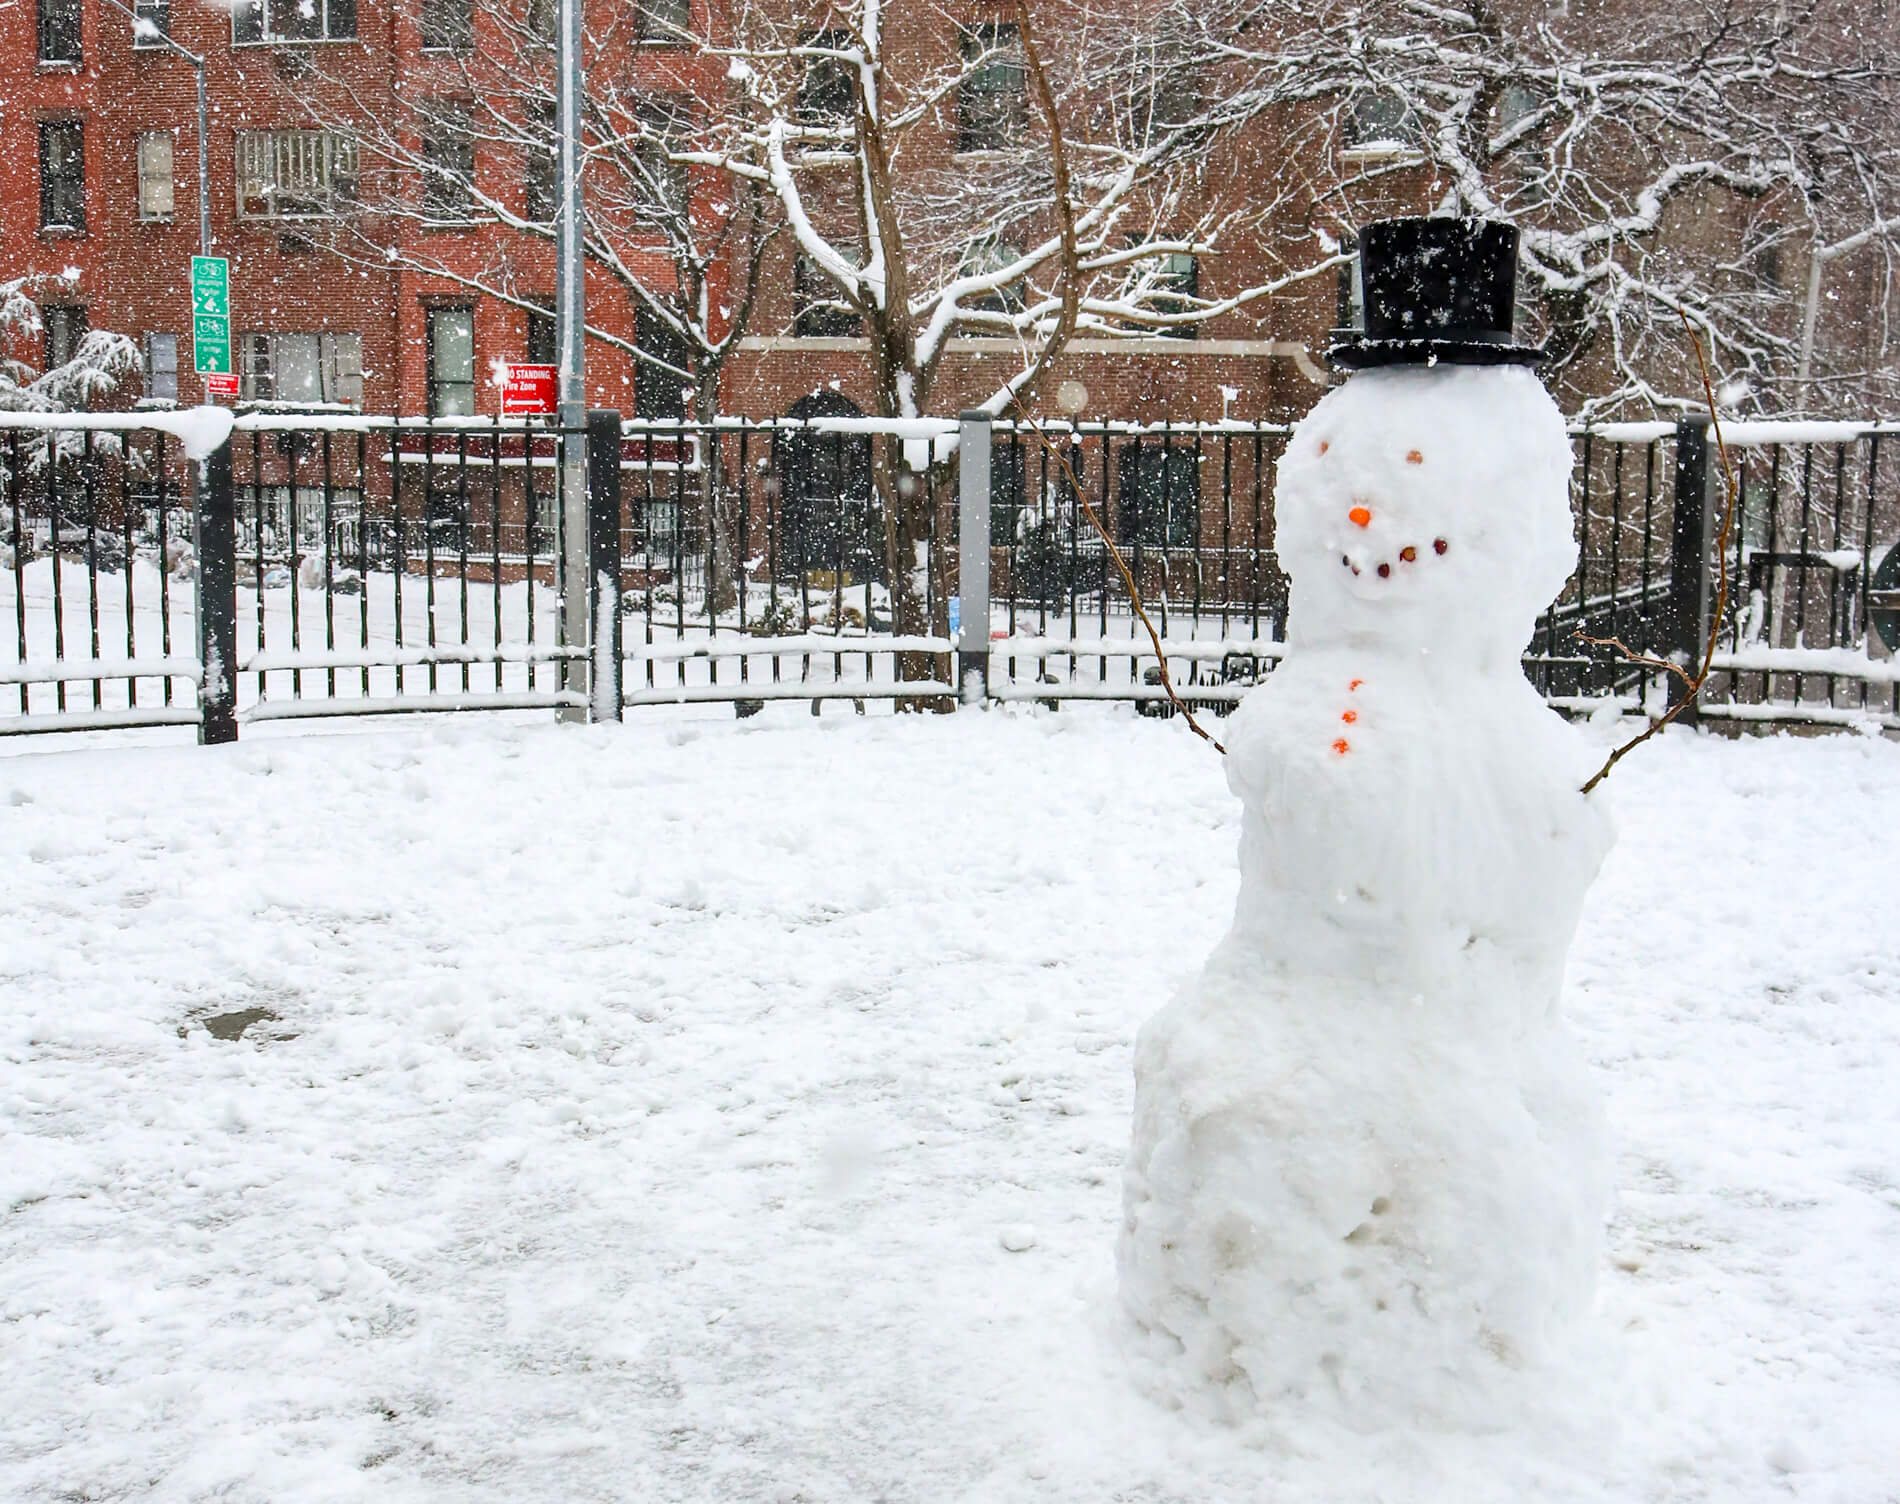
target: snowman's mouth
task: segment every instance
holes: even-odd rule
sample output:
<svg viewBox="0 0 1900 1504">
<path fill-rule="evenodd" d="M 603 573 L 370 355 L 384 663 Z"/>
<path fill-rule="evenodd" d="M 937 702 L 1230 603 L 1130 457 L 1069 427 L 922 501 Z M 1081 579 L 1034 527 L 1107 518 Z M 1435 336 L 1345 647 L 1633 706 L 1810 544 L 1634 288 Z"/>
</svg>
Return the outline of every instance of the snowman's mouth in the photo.
<svg viewBox="0 0 1900 1504">
<path fill-rule="evenodd" d="M 1442 557 L 1449 552 L 1450 545 L 1447 539 L 1440 537 L 1434 539 L 1427 548 L 1412 544 L 1405 545 L 1397 551 L 1396 558 L 1355 558 L 1351 552 L 1342 553 L 1341 564 L 1355 576 L 1369 574 L 1378 579 L 1385 580 L 1402 573 L 1429 556 Z"/>
</svg>

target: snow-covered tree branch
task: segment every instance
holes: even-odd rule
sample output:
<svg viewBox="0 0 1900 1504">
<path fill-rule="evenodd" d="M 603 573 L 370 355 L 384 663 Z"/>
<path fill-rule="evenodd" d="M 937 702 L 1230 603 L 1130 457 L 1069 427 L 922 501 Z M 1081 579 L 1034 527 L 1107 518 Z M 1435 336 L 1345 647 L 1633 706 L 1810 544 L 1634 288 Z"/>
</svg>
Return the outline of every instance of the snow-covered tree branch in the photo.
<svg viewBox="0 0 1900 1504">
<path fill-rule="evenodd" d="M 49 367 L 19 358 L 21 344 L 40 340 L 45 330 L 35 293 L 51 282 L 66 287 L 66 280 L 23 277 L 0 280 L 0 410 L 50 412 L 78 410 L 113 393 L 124 376 L 139 367 L 137 344 L 126 335 L 94 329 L 81 336 L 67 359 Z"/>
<path fill-rule="evenodd" d="M 1773 6 L 1756 0 L 1708 0 L 1685 7 L 1514 7 L 1421 0 L 1175 0 L 1172 10 L 1197 64 L 1218 80 L 1204 124 L 1230 134 L 1269 126 L 1285 135 L 1284 161 L 1312 185 L 1315 223 L 1342 232 L 1407 194 L 1445 210 L 1508 220 L 1520 226 L 1527 314 L 1554 351 L 1551 373 L 1577 410 L 1676 406 L 1700 392 L 1681 335 L 1681 314 L 1704 330 L 1726 400 L 1772 412 L 1796 405 L 1805 348 L 1836 409 L 1851 391 L 1864 408 L 1896 395 L 1887 327 L 1900 196 L 1893 26 L 1832 0 Z M 1838 310 L 1819 345 L 1803 338 L 1800 290 L 1808 258 L 1834 259 L 1843 243 L 1859 254 L 1857 271 L 1823 296 Z M 1249 217 L 1256 234 L 1276 234 L 1272 212 Z"/>
</svg>

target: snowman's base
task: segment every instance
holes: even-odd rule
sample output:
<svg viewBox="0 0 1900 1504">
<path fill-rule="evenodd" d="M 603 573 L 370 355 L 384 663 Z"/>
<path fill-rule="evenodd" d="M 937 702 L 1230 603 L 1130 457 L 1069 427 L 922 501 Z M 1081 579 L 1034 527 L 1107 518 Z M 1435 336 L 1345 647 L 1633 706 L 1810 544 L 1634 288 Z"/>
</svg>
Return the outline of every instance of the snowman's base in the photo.
<svg viewBox="0 0 1900 1504">
<path fill-rule="evenodd" d="M 1500 1423 L 1531 1372 L 1557 1360 L 1591 1303 L 1606 1183 L 1597 1101 L 1567 1034 L 1555 1023 L 1489 1040 L 1446 1025 L 1458 999 L 1384 996 L 1364 982 L 1339 981 L 1326 995 L 1246 974 L 1218 954 L 1204 978 L 1145 1027 L 1137 1052 L 1137 1103 L 1119 1258 L 1123 1301 L 1143 1332 L 1162 1389 L 1227 1419 L 1264 1414 L 1288 1402 L 1324 1404 L 1354 1426 L 1417 1423 L 1482 1429 Z"/>
</svg>

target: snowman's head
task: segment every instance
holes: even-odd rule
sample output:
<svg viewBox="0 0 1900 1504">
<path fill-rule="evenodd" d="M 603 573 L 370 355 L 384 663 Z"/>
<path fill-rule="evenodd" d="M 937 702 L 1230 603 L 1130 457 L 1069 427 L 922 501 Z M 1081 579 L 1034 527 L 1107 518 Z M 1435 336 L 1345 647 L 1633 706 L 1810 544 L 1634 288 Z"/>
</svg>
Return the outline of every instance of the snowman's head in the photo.
<svg viewBox="0 0 1900 1504">
<path fill-rule="evenodd" d="M 1539 613 L 1559 592 L 1578 558 L 1568 497 L 1571 449 L 1561 414 L 1535 375 L 1521 366 L 1396 366 L 1362 372 L 1325 397 L 1296 428 L 1280 463 L 1275 491 L 1276 543 L 1282 565 L 1294 580 L 1288 634 L 1294 644 L 1424 649 L 1492 665 L 1521 651 Z"/>
</svg>

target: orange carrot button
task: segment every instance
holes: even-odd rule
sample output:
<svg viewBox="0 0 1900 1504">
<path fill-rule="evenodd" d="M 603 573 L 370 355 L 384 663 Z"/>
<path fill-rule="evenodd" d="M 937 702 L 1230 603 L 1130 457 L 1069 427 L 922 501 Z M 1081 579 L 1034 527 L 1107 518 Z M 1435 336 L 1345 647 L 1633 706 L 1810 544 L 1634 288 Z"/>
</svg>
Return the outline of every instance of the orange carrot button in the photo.
<svg viewBox="0 0 1900 1504">
<path fill-rule="evenodd" d="M 1345 755 L 1350 749 L 1350 745 L 1343 737 L 1334 741 L 1332 745 L 1332 749 L 1336 754 Z"/>
</svg>

